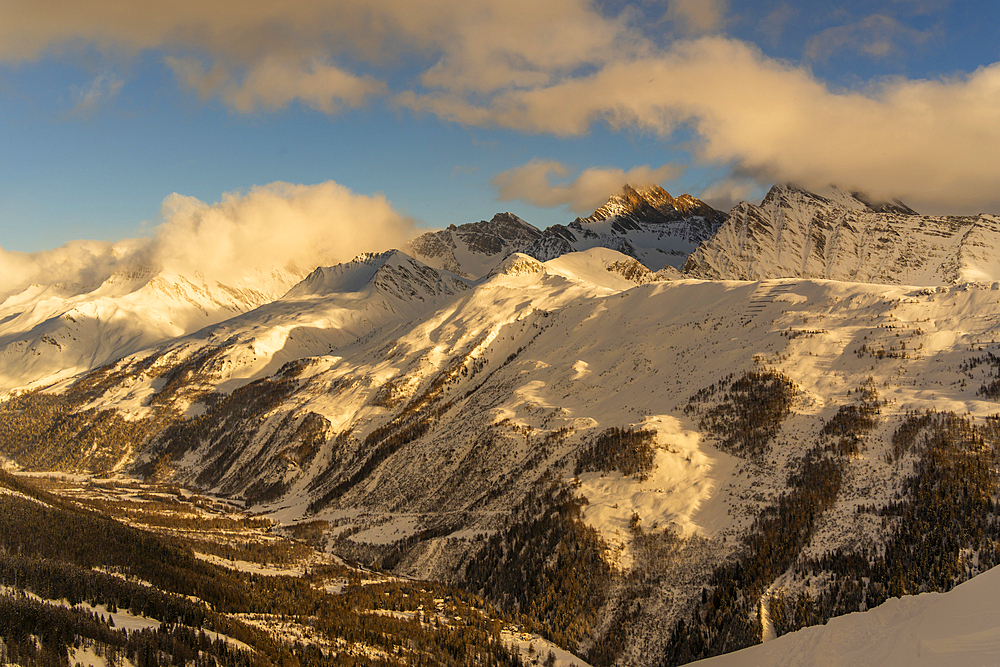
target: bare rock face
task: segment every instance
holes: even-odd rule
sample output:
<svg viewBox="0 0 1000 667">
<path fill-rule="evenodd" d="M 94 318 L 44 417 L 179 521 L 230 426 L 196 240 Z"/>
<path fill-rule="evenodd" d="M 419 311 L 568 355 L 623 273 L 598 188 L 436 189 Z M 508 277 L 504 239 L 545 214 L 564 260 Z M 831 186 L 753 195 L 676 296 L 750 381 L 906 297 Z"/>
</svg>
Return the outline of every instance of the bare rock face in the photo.
<svg viewBox="0 0 1000 667">
<path fill-rule="evenodd" d="M 1000 242 L 1000 225 L 994 216 L 921 216 L 901 202 L 873 202 L 864 195 L 830 188 L 819 195 L 786 185 L 773 187 L 758 207 L 744 202 L 735 207 L 716 235 L 693 252 L 682 269 L 685 275 L 692 278 L 751 280 L 785 277 L 813 278 L 891 284 L 940 285 L 961 282 L 992 281 L 1000 278 L 990 257 Z"/>
</svg>

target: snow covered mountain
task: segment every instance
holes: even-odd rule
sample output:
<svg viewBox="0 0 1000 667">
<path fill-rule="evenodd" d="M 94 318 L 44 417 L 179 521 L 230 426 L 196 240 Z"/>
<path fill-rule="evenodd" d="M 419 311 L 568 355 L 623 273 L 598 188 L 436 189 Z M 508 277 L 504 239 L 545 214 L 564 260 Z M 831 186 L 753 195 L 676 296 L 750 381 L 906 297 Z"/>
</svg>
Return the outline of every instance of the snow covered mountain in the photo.
<svg viewBox="0 0 1000 667">
<path fill-rule="evenodd" d="M 552 639 L 596 664 L 674 664 L 735 649 L 906 593 L 947 589 L 998 561 L 1000 525 L 989 500 L 997 496 L 1000 432 L 996 427 L 1000 307 L 996 284 L 914 287 L 813 280 L 644 282 L 630 258 L 602 247 L 544 262 L 512 254 L 474 285 L 394 251 L 316 270 L 281 299 L 36 393 L 0 402 L 0 452 L 27 467 L 126 471 L 238 497 L 288 526 L 307 523 L 322 531 L 329 551 L 402 574 L 463 584 L 506 609 L 524 612 Z"/>
<path fill-rule="evenodd" d="M 147 266 L 137 266 L 130 269 L 118 271 L 92 285 L 32 285 L 0 302 L 0 394 L 15 388 L 52 383 L 209 325 L 225 320 L 276 298 L 301 279 L 303 274 L 277 269 L 267 273 L 256 272 L 237 282 L 227 284 L 206 280 L 200 276 L 185 276 L 159 271 Z"/>
<path fill-rule="evenodd" d="M 428 265 L 464 276 L 477 278 L 485 275 L 511 252 L 522 252 L 543 261 L 574 252 L 599 247 L 612 249 L 634 258 L 653 271 L 659 271 L 667 267 L 680 268 L 693 250 L 709 238 L 726 218 L 725 214 L 686 194 L 675 199 L 657 185 L 636 188 L 626 185 L 621 195 L 614 195 L 588 218 L 579 218 L 567 225 L 556 225 L 541 231 L 510 213 L 497 214 L 493 219 L 424 234 L 409 245 L 406 250 Z"/>
<path fill-rule="evenodd" d="M 560 231 L 539 232 L 511 215 L 422 237 L 440 267 L 399 251 L 360 255 L 353 262 L 317 268 L 292 285 L 276 274 L 270 288 L 248 293 L 137 272 L 92 288 L 34 288 L 3 303 L 8 348 L 26 335 L 49 336 L 76 357 L 46 357 L 33 369 L 31 347 L 9 365 L 12 386 L 47 376 L 59 380 L 41 390 L 7 395 L 0 403 L 0 454 L 29 469 L 117 471 L 237 498 L 289 529 L 308 527 L 330 553 L 402 575 L 461 584 L 594 665 L 678 664 L 744 647 L 911 593 L 947 590 L 1000 562 L 1000 430 L 996 417 L 1000 395 L 1000 282 L 990 282 L 993 218 L 925 218 L 898 203 L 876 204 L 835 189 L 818 196 L 782 186 L 756 207 L 742 205 L 688 261 L 689 275 L 737 266 L 723 250 L 737 232 L 761 259 L 746 265 L 775 273 L 812 271 L 819 255 L 837 278 L 851 248 L 869 248 L 855 258 L 853 281 L 814 277 L 753 280 L 663 280 L 633 256 L 696 229 L 692 220 L 715 225 L 695 201 L 633 190 L 570 229 L 577 241 L 627 239 L 633 255 L 599 245 L 546 260 L 507 250 L 521 243 L 531 250 Z M 96 313 L 79 331 L 67 304 Z M 890 284 L 891 270 L 922 284 Z"/>
<path fill-rule="evenodd" d="M 863 282 L 923 285 L 934 285 L 1000 280 L 1000 269 L 995 252 L 1000 246 L 1000 220 L 995 216 L 921 216 L 899 202 L 884 204 L 866 202 L 863 196 L 831 188 L 819 195 L 788 186 L 774 186 L 758 207 L 744 202 L 734 208 L 715 236 L 695 250 L 682 269 L 685 275 L 698 278 L 752 280 L 783 277 L 817 278 Z"/>
</svg>

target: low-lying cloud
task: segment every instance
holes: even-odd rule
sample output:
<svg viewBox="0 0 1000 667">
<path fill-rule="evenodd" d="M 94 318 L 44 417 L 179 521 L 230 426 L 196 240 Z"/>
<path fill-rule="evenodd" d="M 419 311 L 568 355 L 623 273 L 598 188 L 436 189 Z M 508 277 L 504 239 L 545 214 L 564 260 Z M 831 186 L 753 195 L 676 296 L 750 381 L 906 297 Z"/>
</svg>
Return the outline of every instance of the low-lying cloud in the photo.
<svg viewBox="0 0 1000 667">
<path fill-rule="evenodd" d="M 589 214 L 606 202 L 608 195 L 620 191 L 625 184 L 635 185 L 660 184 L 678 177 L 684 169 L 676 165 L 666 165 L 656 168 L 641 166 L 626 171 L 614 168 L 589 168 L 572 179 L 561 182 L 553 182 L 552 177 L 564 179 L 570 175 L 570 169 L 558 161 L 534 160 L 526 164 L 503 172 L 492 178 L 492 183 L 498 192 L 498 198 L 502 201 L 523 201 L 542 208 L 565 206 L 575 214 Z"/>
<path fill-rule="evenodd" d="M 130 240 L 119 245 L 96 241 L 74 241 L 52 250 L 42 252 L 28 253 L 0 249 L 0 275 L 3 279 L 0 283 L 0 305 L 11 295 L 19 294 L 31 285 L 38 285 L 40 289 L 46 286 L 58 285 L 65 291 L 80 291 L 92 289 L 98 285 L 123 266 L 123 258 L 136 258 L 149 243 L 144 240 Z"/>
<path fill-rule="evenodd" d="M 165 200 L 163 206 L 164 220 L 153 240 L 153 258 L 158 266 L 182 273 L 197 271 L 220 280 L 236 280 L 241 272 L 281 267 L 309 270 L 320 264 L 348 261 L 362 251 L 379 251 L 399 246 L 416 233 L 412 221 L 398 214 L 384 197 L 359 195 L 333 181 L 314 185 L 276 183 L 254 188 L 244 193 L 228 193 L 218 203 L 207 204 L 194 198 L 175 194 Z"/>
<path fill-rule="evenodd" d="M 306 272 L 318 266 L 348 261 L 360 253 L 399 247 L 418 232 L 410 219 L 398 214 L 383 196 L 359 195 L 332 181 L 314 185 L 276 183 L 224 195 L 219 203 L 209 203 L 175 193 L 163 200 L 162 221 L 151 238 L 134 239 L 115 243 L 76 241 L 50 251 L 27 253 L 0 250 L 0 275 L 5 276 L 0 289 L 0 302 L 32 285 L 61 285 L 69 291 L 91 290 L 117 271 L 144 268 L 177 273 L 193 279 L 232 284 L 278 268 Z"/>
</svg>

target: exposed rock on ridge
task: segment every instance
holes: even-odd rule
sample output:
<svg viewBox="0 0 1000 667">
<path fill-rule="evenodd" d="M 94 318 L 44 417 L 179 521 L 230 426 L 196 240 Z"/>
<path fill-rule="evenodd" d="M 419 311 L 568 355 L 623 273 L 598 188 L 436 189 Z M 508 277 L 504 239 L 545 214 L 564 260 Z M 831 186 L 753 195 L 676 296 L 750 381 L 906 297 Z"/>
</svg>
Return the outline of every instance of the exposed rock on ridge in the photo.
<svg viewBox="0 0 1000 667">
<path fill-rule="evenodd" d="M 454 295 L 469 288 L 469 284 L 463 280 L 446 272 L 439 272 L 397 250 L 391 250 L 381 253 L 363 253 L 350 262 L 329 267 L 319 267 L 286 294 L 286 298 L 322 296 L 337 292 L 358 292 L 370 285 L 382 292 L 400 298 L 414 298 L 422 301 L 431 296 Z"/>
<path fill-rule="evenodd" d="M 675 198 L 662 188 L 655 185 L 642 186 L 636 189 L 626 184 L 621 195 L 613 195 L 606 204 L 597 209 L 591 216 L 577 220 L 582 223 L 602 221 L 611 218 L 616 218 L 623 228 L 629 228 L 630 223 L 657 223 L 664 224 L 699 217 L 717 226 L 724 222 L 727 216 L 688 194 Z"/>
</svg>

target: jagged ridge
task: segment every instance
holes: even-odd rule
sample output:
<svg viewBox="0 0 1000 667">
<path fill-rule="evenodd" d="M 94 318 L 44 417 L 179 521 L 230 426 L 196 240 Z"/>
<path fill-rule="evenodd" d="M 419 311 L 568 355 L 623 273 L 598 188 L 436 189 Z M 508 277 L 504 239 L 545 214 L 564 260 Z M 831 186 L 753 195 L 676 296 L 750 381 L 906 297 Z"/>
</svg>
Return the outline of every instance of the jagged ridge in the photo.
<svg viewBox="0 0 1000 667">
<path fill-rule="evenodd" d="M 636 259 L 656 272 L 668 266 L 679 268 L 698 244 L 708 239 L 726 218 L 725 214 L 686 194 L 675 198 L 657 185 L 634 188 L 625 184 L 622 194 L 613 196 L 589 217 L 577 219 L 567 225 L 555 225 L 541 231 L 509 213 L 498 214 L 491 220 L 468 224 L 422 235 L 408 246 L 408 250 L 429 265 L 469 277 L 479 277 L 487 274 L 501 260 L 512 252 L 522 252 L 543 262 L 573 252 L 596 247 L 609 248 Z"/>
</svg>

